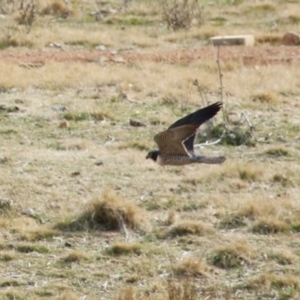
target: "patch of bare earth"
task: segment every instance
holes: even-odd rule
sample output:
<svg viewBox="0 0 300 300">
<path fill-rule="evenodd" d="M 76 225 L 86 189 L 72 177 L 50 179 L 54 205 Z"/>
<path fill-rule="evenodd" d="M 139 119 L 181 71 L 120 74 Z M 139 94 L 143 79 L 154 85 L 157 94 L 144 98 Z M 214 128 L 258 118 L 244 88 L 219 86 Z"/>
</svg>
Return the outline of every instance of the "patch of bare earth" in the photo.
<svg viewBox="0 0 300 300">
<path fill-rule="evenodd" d="M 217 49 L 210 46 L 202 46 L 204 47 L 183 48 L 175 50 L 162 49 L 156 52 L 143 50 L 121 50 L 116 55 L 114 51 L 84 50 L 49 50 L 45 51 L 19 50 L 6 50 L 0 52 L 0 61 L 20 63 L 44 63 L 48 61 L 63 62 L 70 62 L 74 61 L 86 63 L 91 62 L 96 62 L 107 61 L 124 63 L 129 62 L 149 61 L 156 62 L 181 63 L 190 63 L 199 60 L 215 60 Z M 241 62 L 245 65 L 263 65 L 289 63 L 299 61 L 300 55 L 300 47 L 272 46 L 263 46 L 259 45 L 254 47 L 244 47 L 238 46 L 222 47 L 220 53 L 220 59 L 227 61 L 234 61 Z"/>
</svg>

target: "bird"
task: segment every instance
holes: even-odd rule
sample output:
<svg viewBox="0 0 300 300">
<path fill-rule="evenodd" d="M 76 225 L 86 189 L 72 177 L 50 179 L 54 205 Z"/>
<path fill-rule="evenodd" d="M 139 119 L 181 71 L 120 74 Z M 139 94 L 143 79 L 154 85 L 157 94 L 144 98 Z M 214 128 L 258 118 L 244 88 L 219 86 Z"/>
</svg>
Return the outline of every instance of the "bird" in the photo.
<svg viewBox="0 0 300 300">
<path fill-rule="evenodd" d="M 194 142 L 197 131 L 201 124 L 207 121 L 216 115 L 222 106 L 222 102 L 217 102 L 200 109 L 178 120 L 174 123 L 166 130 L 159 133 L 154 136 L 154 140 L 158 146 L 159 150 L 152 150 L 147 154 L 146 159 L 150 159 L 162 166 L 171 165 L 176 166 L 180 166 L 194 163 L 215 164 L 221 164 L 227 159 L 223 156 L 215 157 L 210 157 L 199 155 L 194 152 Z"/>
</svg>

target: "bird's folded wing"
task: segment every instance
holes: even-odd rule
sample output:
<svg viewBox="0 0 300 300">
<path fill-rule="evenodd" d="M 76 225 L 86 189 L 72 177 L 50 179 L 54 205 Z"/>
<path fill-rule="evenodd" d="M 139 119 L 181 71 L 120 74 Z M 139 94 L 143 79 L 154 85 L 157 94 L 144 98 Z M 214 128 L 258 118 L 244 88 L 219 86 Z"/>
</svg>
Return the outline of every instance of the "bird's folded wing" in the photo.
<svg viewBox="0 0 300 300">
<path fill-rule="evenodd" d="M 184 146 L 183 142 L 191 136 L 194 135 L 197 130 L 198 125 L 190 124 L 189 125 L 179 126 L 180 127 L 171 128 L 158 134 L 154 137 L 154 139 L 158 146 L 161 153 L 170 154 L 179 154 L 190 155 L 189 151 Z"/>
</svg>

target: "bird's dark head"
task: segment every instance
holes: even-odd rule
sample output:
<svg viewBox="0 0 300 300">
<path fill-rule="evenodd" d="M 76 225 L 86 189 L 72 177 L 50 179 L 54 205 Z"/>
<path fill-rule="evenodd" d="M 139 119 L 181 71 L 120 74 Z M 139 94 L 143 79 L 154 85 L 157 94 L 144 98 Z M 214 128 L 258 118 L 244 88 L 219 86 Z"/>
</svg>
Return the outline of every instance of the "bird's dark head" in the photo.
<svg viewBox="0 0 300 300">
<path fill-rule="evenodd" d="M 159 150 L 155 150 L 151 151 L 147 154 L 146 159 L 147 159 L 151 158 L 152 160 L 156 161 L 159 154 Z"/>
</svg>

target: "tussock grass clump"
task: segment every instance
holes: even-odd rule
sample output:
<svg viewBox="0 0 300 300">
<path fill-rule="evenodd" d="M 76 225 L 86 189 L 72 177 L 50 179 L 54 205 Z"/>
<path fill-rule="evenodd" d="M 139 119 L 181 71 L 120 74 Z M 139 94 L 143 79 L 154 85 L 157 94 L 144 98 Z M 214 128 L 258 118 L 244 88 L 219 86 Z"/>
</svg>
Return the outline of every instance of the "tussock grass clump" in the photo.
<svg viewBox="0 0 300 300">
<path fill-rule="evenodd" d="M 300 22 L 300 15 L 294 14 L 292 14 L 287 17 L 289 18 L 287 18 L 289 23 L 295 24 L 299 24 Z"/>
<path fill-rule="evenodd" d="M 238 228 L 241 227 L 246 226 L 246 224 L 245 219 L 241 216 L 234 214 L 228 214 L 223 217 L 222 218 L 219 224 L 219 228 L 230 229 Z"/>
<path fill-rule="evenodd" d="M 57 299 L 58 300 L 78 300 L 81 298 L 74 293 L 69 291 L 65 291 L 67 292 L 63 292 Z"/>
<path fill-rule="evenodd" d="M 104 111 L 92 112 L 78 112 L 72 111 L 74 112 L 68 112 L 64 114 L 64 118 L 69 121 L 73 121 L 77 122 L 89 120 L 100 121 L 102 121 L 106 119 L 112 119 L 112 117 L 110 113 Z"/>
<path fill-rule="evenodd" d="M 208 266 L 205 261 L 203 261 L 193 257 L 189 257 L 184 259 L 177 262 L 173 267 L 173 269 L 174 275 L 179 276 L 191 276 L 195 277 L 202 276 L 207 276 L 207 273 L 209 269 Z"/>
<path fill-rule="evenodd" d="M 142 251 L 141 250 L 141 245 L 137 243 L 131 243 L 119 242 L 114 244 L 106 250 L 108 254 L 113 255 L 124 255 L 135 254 L 140 255 Z"/>
<path fill-rule="evenodd" d="M 278 33 L 268 33 L 264 34 L 257 35 L 255 39 L 256 43 L 261 44 L 263 44 L 268 43 L 272 45 L 276 45 L 281 44 L 282 39 L 282 35 L 281 35 Z"/>
<path fill-rule="evenodd" d="M 146 145 L 141 143 L 135 142 L 122 142 L 118 143 L 118 148 L 121 149 L 129 149 L 127 148 L 136 149 L 141 151 L 145 151 L 149 149 L 150 148 Z"/>
<path fill-rule="evenodd" d="M 53 0 L 49 2 L 51 3 L 44 4 L 41 9 L 40 12 L 41 15 L 62 15 L 68 11 L 68 9 L 63 1 L 57 0 Z"/>
<path fill-rule="evenodd" d="M 18 280 L 10 279 L 12 280 L 7 280 L 3 281 L 0 283 L 0 287 L 15 287 L 24 285 L 24 282 L 16 281 Z"/>
<path fill-rule="evenodd" d="M 272 179 L 273 182 L 275 183 L 279 183 L 282 187 L 286 187 L 293 186 L 293 182 L 288 178 L 285 176 L 281 174 L 275 174 Z"/>
<path fill-rule="evenodd" d="M 163 12 L 162 16 L 163 20 L 167 23 L 168 28 L 175 30 L 186 29 L 190 28 L 192 23 L 193 19 L 196 19 L 200 25 L 203 20 L 201 13 L 202 13 L 201 9 L 198 2 L 194 0 L 188 0 L 184 1 L 176 0 L 168 1 L 170 0 L 161 0 L 160 2 Z"/>
<path fill-rule="evenodd" d="M 248 265 L 250 263 L 250 259 L 253 255 L 253 251 L 251 247 L 248 245 L 244 243 L 238 243 L 230 245 L 215 250 L 212 254 L 211 261 L 212 264 L 217 267 L 227 269 L 236 268 L 244 265 Z"/>
<path fill-rule="evenodd" d="M 73 138 L 69 139 L 65 139 L 61 141 L 57 141 L 53 143 L 49 144 L 48 143 L 48 148 L 53 149 L 59 151 L 79 151 L 88 149 L 92 144 L 89 140 L 85 139 Z"/>
<path fill-rule="evenodd" d="M 289 151 L 283 148 L 273 148 L 268 150 L 264 153 L 267 155 L 273 157 L 290 156 L 290 155 Z"/>
<path fill-rule="evenodd" d="M 4 262 L 8 262 L 13 260 L 15 257 L 15 255 L 10 252 L 1 252 L 0 255 L 0 261 Z"/>
<path fill-rule="evenodd" d="M 255 14 L 259 13 L 263 13 L 272 12 L 276 10 L 276 6 L 274 4 L 268 3 L 263 3 L 259 4 L 253 5 L 246 7 L 245 12 L 248 13 Z"/>
<path fill-rule="evenodd" d="M 43 228 L 44 227 L 34 230 L 25 231 L 24 233 L 21 233 L 21 238 L 26 241 L 33 241 L 48 240 L 52 239 L 54 236 L 59 234 L 59 232 L 55 230 L 48 228 Z"/>
<path fill-rule="evenodd" d="M 6 214 L 12 211 L 13 203 L 13 201 L 9 199 L 0 199 L 0 214 L 4 213 L 5 214 Z"/>
<path fill-rule="evenodd" d="M 166 236 L 171 237 L 181 236 L 190 235 L 203 235 L 201 234 L 212 232 L 212 228 L 209 227 L 209 226 L 202 222 L 198 221 L 193 221 L 188 220 L 184 221 L 180 221 L 176 224 L 173 225 L 167 233 Z"/>
<path fill-rule="evenodd" d="M 188 277 L 183 280 L 177 281 L 176 280 L 172 278 L 168 280 L 167 291 L 167 295 L 166 299 L 173 300 L 184 300 L 188 299 L 191 300 L 195 300 L 199 299 L 199 295 L 197 287 L 195 283 L 192 279 Z"/>
<path fill-rule="evenodd" d="M 72 263 L 77 262 L 77 263 L 81 261 L 89 259 L 88 258 L 88 257 L 85 253 L 78 251 L 73 251 L 68 254 L 68 255 L 63 258 L 62 259 L 61 261 L 65 263 Z"/>
<path fill-rule="evenodd" d="M 273 219 L 278 220 L 283 219 L 288 216 L 291 219 L 290 211 L 295 209 L 295 204 L 288 199 L 279 198 L 273 199 L 265 199 L 261 197 L 253 198 L 248 199 L 244 202 L 240 204 L 236 210 L 230 214 L 228 218 L 234 220 L 238 219 L 238 222 L 245 222 L 247 218 L 249 221 L 257 220 L 261 220 L 270 218 L 271 221 Z"/>
<path fill-rule="evenodd" d="M 245 128 L 238 126 L 230 128 L 229 128 L 224 132 L 224 124 L 220 124 L 213 127 L 207 136 L 202 136 L 204 137 L 200 138 L 200 142 L 206 142 L 207 138 L 214 138 L 219 139 L 222 135 L 222 138 L 220 142 L 220 144 L 225 145 L 236 146 L 245 145 L 249 147 L 254 147 L 255 145 L 255 140 L 254 140 L 250 131 L 249 128 Z"/>
<path fill-rule="evenodd" d="M 298 288 L 300 284 L 300 282 L 299 277 L 289 274 L 282 274 L 268 273 L 264 273 L 249 281 L 248 286 L 247 284 L 246 289 L 259 290 L 263 289 L 268 291 L 274 288 L 279 289 L 292 287 L 290 288 Z"/>
<path fill-rule="evenodd" d="M 253 101 L 258 101 L 264 103 L 273 103 L 278 101 L 278 99 L 275 93 L 273 92 L 268 91 L 264 92 L 258 93 L 255 94 L 251 97 Z"/>
<path fill-rule="evenodd" d="M 250 182 L 257 181 L 260 177 L 261 179 L 262 171 L 258 169 L 253 167 L 248 166 L 244 168 L 239 167 L 238 171 L 240 179 L 246 181 Z"/>
<path fill-rule="evenodd" d="M 280 250 L 275 250 L 268 253 L 267 254 L 268 259 L 275 260 L 278 264 L 283 265 L 290 265 L 298 261 L 298 257 L 290 251 L 287 249 L 278 249 Z"/>
<path fill-rule="evenodd" d="M 264 234 L 274 234 L 288 231 L 288 230 L 292 228 L 285 222 L 275 217 L 271 217 L 267 218 L 263 218 L 259 220 L 253 225 L 251 230 L 253 233 Z"/>
<path fill-rule="evenodd" d="M 33 252 L 42 253 L 49 253 L 49 249 L 46 246 L 33 244 L 20 244 L 18 245 L 11 245 L 11 248 L 15 249 L 17 252 L 24 253 L 29 253 Z"/>
<path fill-rule="evenodd" d="M 87 203 L 82 214 L 74 220 L 63 222 L 56 224 L 55 228 L 65 230 L 71 230 L 71 231 L 92 229 L 109 230 L 123 230 L 125 225 L 132 229 L 136 229 L 145 230 L 145 217 L 143 220 L 143 211 L 132 202 L 126 201 L 120 198 L 111 190 L 105 189 L 100 198 L 96 198 Z"/>
</svg>

